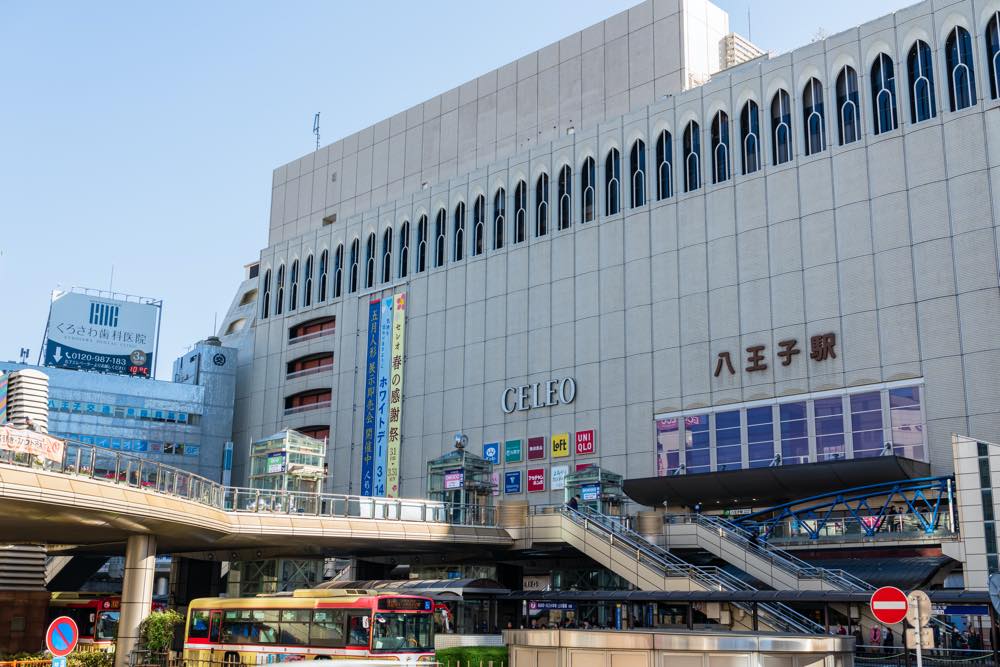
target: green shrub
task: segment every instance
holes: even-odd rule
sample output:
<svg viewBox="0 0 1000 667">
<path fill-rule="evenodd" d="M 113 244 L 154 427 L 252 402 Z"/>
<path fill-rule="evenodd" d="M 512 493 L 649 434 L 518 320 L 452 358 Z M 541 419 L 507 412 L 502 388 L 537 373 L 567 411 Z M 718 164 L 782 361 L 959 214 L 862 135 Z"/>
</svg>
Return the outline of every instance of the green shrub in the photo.
<svg viewBox="0 0 1000 667">
<path fill-rule="evenodd" d="M 20 652 L 11 654 L 4 653 L 0 653 L 0 662 L 15 661 L 49 660 L 51 657 L 41 652 L 36 653 L 30 652 Z"/>
<path fill-rule="evenodd" d="M 85 652 L 75 651 L 67 657 L 67 667 L 112 667 L 114 660 L 114 654 L 102 651 L 89 651 Z"/>
<path fill-rule="evenodd" d="M 456 667 L 460 663 L 462 667 L 479 667 L 480 661 L 484 667 L 489 667 L 489 662 L 493 661 L 493 667 L 506 667 L 508 663 L 508 651 L 506 647 L 454 647 L 436 651 L 436 660 L 444 667 Z"/>
<path fill-rule="evenodd" d="M 173 643 L 175 628 L 184 622 L 184 618 L 176 611 L 171 609 L 153 612 L 140 624 L 140 636 L 144 648 L 152 652 L 163 652 L 169 650 Z"/>
</svg>

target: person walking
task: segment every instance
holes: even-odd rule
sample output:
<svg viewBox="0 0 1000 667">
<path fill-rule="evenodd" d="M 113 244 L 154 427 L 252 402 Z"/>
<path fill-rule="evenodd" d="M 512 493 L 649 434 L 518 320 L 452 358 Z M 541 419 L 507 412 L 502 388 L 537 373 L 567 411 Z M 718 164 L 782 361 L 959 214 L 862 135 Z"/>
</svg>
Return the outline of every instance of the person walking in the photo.
<svg viewBox="0 0 1000 667">
<path fill-rule="evenodd" d="M 579 504 L 579 496 L 574 494 L 567 503 L 568 507 L 573 510 L 578 510 Z"/>
</svg>

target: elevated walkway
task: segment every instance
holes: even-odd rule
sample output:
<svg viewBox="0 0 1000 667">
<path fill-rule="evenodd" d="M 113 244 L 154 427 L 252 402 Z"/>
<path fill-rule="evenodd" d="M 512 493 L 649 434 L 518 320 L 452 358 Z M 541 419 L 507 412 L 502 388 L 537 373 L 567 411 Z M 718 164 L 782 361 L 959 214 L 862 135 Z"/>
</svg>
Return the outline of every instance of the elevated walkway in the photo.
<svg viewBox="0 0 1000 667">
<path fill-rule="evenodd" d="M 757 589 L 717 567 L 701 567 L 690 564 L 669 551 L 644 539 L 641 535 L 625 527 L 619 519 L 592 512 L 583 512 L 562 506 L 534 507 L 524 527 L 507 527 L 517 546 L 528 548 L 551 544 L 568 544 L 641 590 L 654 591 L 753 592 Z M 771 602 L 754 605 L 743 602 L 732 602 L 742 613 L 732 617 L 734 629 L 752 629 L 756 623 L 778 631 L 805 633 L 823 632 L 824 628 L 780 602 Z"/>
</svg>

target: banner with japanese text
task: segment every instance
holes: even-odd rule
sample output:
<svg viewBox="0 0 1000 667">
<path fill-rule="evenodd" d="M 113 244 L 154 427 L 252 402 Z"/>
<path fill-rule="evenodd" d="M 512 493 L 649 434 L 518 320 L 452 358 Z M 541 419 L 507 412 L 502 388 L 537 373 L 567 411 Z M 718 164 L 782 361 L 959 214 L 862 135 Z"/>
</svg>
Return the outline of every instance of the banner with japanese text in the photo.
<svg viewBox="0 0 1000 667">
<path fill-rule="evenodd" d="M 392 497 L 399 497 L 399 482 L 403 376 L 404 358 L 406 293 L 400 293 L 393 296 L 393 306 L 389 385 L 389 426 L 387 442 L 387 459 L 386 474 L 387 496 Z"/>
<path fill-rule="evenodd" d="M 8 425 L 0 427 L 0 449 L 20 454 L 28 454 L 57 463 L 62 462 L 65 446 L 63 441 L 43 433 L 27 430 L 17 429 Z"/>
<path fill-rule="evenodd" d="M 383 497 L 387 495 L 386 479 L 387 470 L 389 390 L 389 377 L 393 323 L 393 297 L 387 297 L 381 300 L 379 323 L 377 388 L 376 393 L 376 416 L 374 482 L 373 496 Z"/>
<path fill-rule="evenodd" d="M 372 496 L 374 492 L 375 480 L 374 470 L 375 462 L 376 396 L 378 369 L 378 343 L 381 302 L 377 300 L 369 303 L 365 373 L 364 426 L 363 432 L 362 455 L 361 496 Z"/>
</svg>

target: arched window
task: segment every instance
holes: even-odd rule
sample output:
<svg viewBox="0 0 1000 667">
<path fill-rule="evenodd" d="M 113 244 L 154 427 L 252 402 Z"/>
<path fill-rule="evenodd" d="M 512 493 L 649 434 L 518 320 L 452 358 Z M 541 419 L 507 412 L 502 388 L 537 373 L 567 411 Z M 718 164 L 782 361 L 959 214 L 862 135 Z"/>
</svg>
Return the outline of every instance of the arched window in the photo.
<svg viewBox="0 0 1000 667">
<path fill-rule="evenodd" d="M 304 269 L 303 294 L 303 306 L 306 307 L 310 306 L 312 301 L 312 284 L 313 262 L 313 255 L 311 254 L 307 256 Z"/>
<path fill-rule="evenodd" d="M 569 228 L 571 224 L 572 214 L 572 172 L 571 167 L 567 164 L 560 169 L 558 181 L 558 229 L 563 230 Z"/>
<path fill-rule="evenodd" d="M 803 124 L 805 132 L 805 155 L 812 155 L 823 151 L 826 147 L 825 122 L 825 116 L 823 100 L 823 85 L 817 78 L 811 78 L 806 84 L 803 90 Z"/>
<path fill-rule="evenodd" d="M 410 228 L 410 224 L 408 220 L 404 220 L 401 226 L 399 239 L 398 274 L 400 278 L 404 278 L 408 276 L 409 262 Z"/>
<path fill-rule="evenodd" d="M 460 261 L 464 259 L 465 250 L 464 245 L 465 239 L 466 207 L 464 202 L 459 202 L 456 206 L 454 214 L 454 246 L 453 261 Z"/>
<path fill-rule="evenodd" d="M 697 122 L 692 120 L 686 125 L 683 136 L 684 172 L 684 189 L 686 193 L 700 188 L 700 128 Z"/>
<path fill-rule="evenodd" d="M 613 148 L 606 155 L 605 173 L 606 215 L 610 216 L 620 212 L 621 204 L 621 175 L 620 154 L 617 149 Z"/>
<path fill-rule="evenodd" d="M 296 258 L 291 264 L 290 281 L 290 288 L 289 311 L 293 311 L 297 309 L 298 301 L 299 267 L 299 262 Z"/>
<path fill-rule="evenodd" d="M 284 306 L 284 291 L 285 269 L 284 263 L 279 266 L 276 277 L 277 286 L 276 295 L 275 314 L 280 316 L 283 312 Z"/>
<path fill-rule="evenodd" d="M 375 283 L 376 265 L 376 237 L 374 232 L 370 232 L 366 244 L 366 263 L 365 286 L 367 288 L 373 287 Z"/>
<path fill-rule="evenodd" d="M 494 249 L 502 249 L 504 244 L 506 198 L 505 189 L 501 187 L 496 191 L 494 201 L 494 218 L 493 222 L 494 232 Z"/>
<path fill-rule="evenodd" d="M 994 13 L 987 25 L 986 33 L 989 77 L 990 81 L 991 99 L 998 99 L 1000 96 L 1000 11 Z"/>
<path fill-rule="evenodd" d="M 778 165 L 790 161 L 792 157 L 791 134 L 790 98 L 787 92 L 779 89 L 773 96 L 771 104 L 771 117 L 773 164 Z"/>
<path fill-rule="evenodd" d="M 909 50 L 907 60 L 909 83 L 908 87 L 911 117 L 911 123 L 916 123 L 933 118 L 936 114 L 936 106 L 934 96 L 933 69 L 931 50 L 925 41 L 916 40 Z"/>
<path fill-rule="evenodd" d="M 522 180 L 517 183 L 515 188 L 514 199 L 515 218 L 514 237 L 514 244 L 523 242 L 526 238 L 527 187 L 526 182 Z"/>
<path fill-rule="evenodd" d="M 596 169 L 595 160 L 591 157 L 587 157 L 582 164 L 581 177 L 582 213 L 582 222 L 586 223 L 594 220 L 596 212 Z"/>
<path fill-rule="evenodd" d="M 742 108 L 740 118 L 740 130 L 742 161 L 742 174 L 744 175 L 756 172 L 760 169 L 759 116 L 759 108 L 756 102 L 749 99 Z"/>
<path fill-rule="evenodd" d="M 355 238 L 352 242 L 350 249 L 349 289 L 350 293 L 357 292 L 359 285 L 359 270 L 360 250 L 359 239 Z"/>
<path fill-rule="evenodd" d="M 876 135 L 897 129 L 898 122 L 893 60 L 885 53 L 880 53 L 875 59 L 871 67 L 871 81 L 872 101 L 874 117 L 874 131 Z"/>
<path fill-rule="evenodd" d="M 711 133 L 713 176 L 713 183 L 720 183 L 729 179 L 729 162 L 730 140 L 729 135 L 729 121 L 728 116 L 725 112 L 720 110 L 715 115 L 712 122 Z"/>
<path fill-rule="evenodd" d="M 392 281 L 392 259 L 393 231 L 390 226 L 383 231 L 382 248 L 382 276 L 381 283 L 387 283 Z"/>
<path fill-rule="evenodd" d="M 317 302 L 325 302 L 327 298 L 328 292 L 329 255 L 328 249 L 324 249 L 321 253 L 319 263 L 318 288 L 319 286 Z"/>
<path fill-rule="evenodd" d="M 546 236 L 548 229 L 549 183 L 549 178 L 547 174 L 543 172 L 539 176 L 536 183 L 536 222 L 535 237 Z"/>
<path fill-rule="evenodd" d="M 844 66 L 838 75 L 836 85 L 839 145 L 845 145 L 860 140 L 861 133 L 860 131 L 861 125 L 857 72 L 850 66 Z"/>
<path fill-rule="evenodd" d="M 267 319 L 270 314 L 271 286 L 271 272 L 269 268 L 264 274 L 262 291 L 263 295 L 262 300 L 261 319 Z"/>
<path fill-rule="evenodd" d="M 484 252 L 485 246 L 485 198 L 481 193 L 476 199 L 474 205 L 474 235 L 472 253 L 474 257 L 480 255 Z"/>
<path fill-rule="evenodd" d="M 446 209 L 442 208 L 438 211 L 436 218 L 435 231 L 435 245 L 434 266 L 435 268 L 443 266 L 445 261 L 446 213 Z"/>
<path fill-rule="evenodd" d="M 957 111 L 976 104 L 977 100 L 975 83 L 972 41 L 969 32 L 962 27 L 956 26 L 950 33 L 946 41 L 946 60 L 948 72 L 948 76 L 950 107 L 952 111 Z"/>
<path fill-rule="evenodd" d="M 660 200 L 668 198 L 672 196 L 672 178 L 673 174 L 672 163 L 672 135 L 666 130 L 662 130 L 657 138 L 656 147 L 657 181 L 657 199 Z"/>
<path fill-rule="evenodd" d="M 422 214 L 418 220 L 417 229 L 417 236 L 416 241 L 417 245 L 416 260 L 416 267 L 415 272 L 418 273 L 425 271 L 427 266 L 427 216 Z"/>
<path fill-rule="evenodd" d="M 343 273 L 344 267 L 344 245 L 339 243 L 334 255 L 334 275 L 333 298 L 338 298 L 342 296 Z"/>
<path fill-rule="evenodd" d="M 645 182 L 645 173 L 646 163 L 645 144 L 641 139 L 637 139 L 633 144 L 630 153 L 630 174 L 631 206 L 633 208 L 639 207 L 645 205 L 646 201 Z"/>
</svg>

